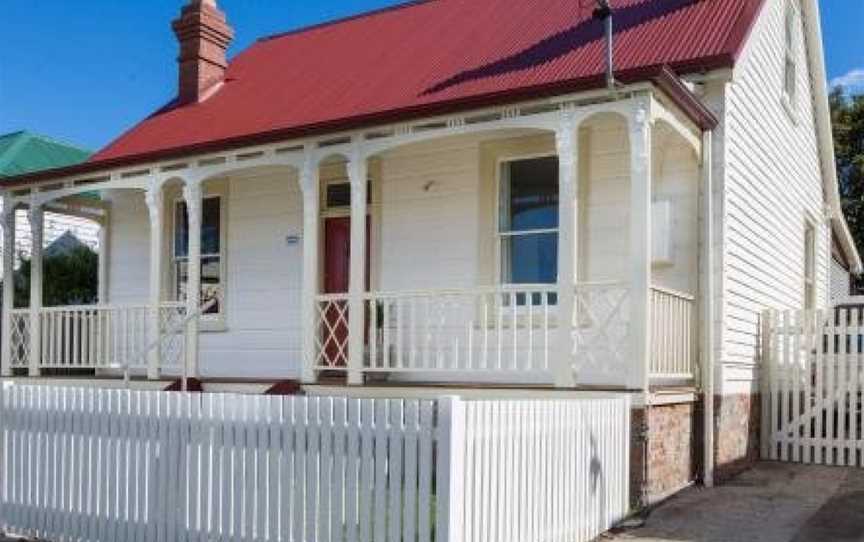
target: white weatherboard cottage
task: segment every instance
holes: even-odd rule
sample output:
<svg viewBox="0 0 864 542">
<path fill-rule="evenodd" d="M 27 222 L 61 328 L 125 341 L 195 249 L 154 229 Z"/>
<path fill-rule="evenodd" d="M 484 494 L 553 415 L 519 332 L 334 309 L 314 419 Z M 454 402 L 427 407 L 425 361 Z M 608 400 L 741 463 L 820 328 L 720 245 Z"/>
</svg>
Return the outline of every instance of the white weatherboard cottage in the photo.
<svg viewBox="0 0 864 542">
<path fill-rule="evenodd" d="M 417 4 L 277 37 L 257 44 L 225 69 L 224 53 L 231 33 L 214 2 L 192 2 L 185 10 L 202 10 L 212 33 L 184 33 L 185 18 L 174 24 L 181 42 L 181 100 L 173 108 L 152 117 L 82 167 L 14 178 L 4 192 L 5 226 L 15 220 L 12 210 L 29 211 L 33 240 L 41 240 L 43 209 L 98 190 L 107 224 L 101 304 L 87 307 L 42 307 L 39 264 L 35 264 L 30 306 L 3 312 L 2 375 L 31 378 L 91 375 L 105 385 L 125 372 L 137 380 L 193 378 L 208 386 L 300 379 L 304 384 L 351 385 L 338 393 L 371 394 L 417 393 L 416 384 L 492 387 L 504 398 L 554 389 L 633 392 L 640 406 L 692 405 L 702 393 L 712 395 L 718 431 L 705 433 L 709 482 L 712 461 L 732 464 L 748 456 L 746 429 L 758 372 L 760 313 L 765 308 L 817 307 L 827 304 L 832 227 L 856 271 L 862 266 L 839 208 L 816 0 L 753 0 L 612 2 L 613 16 L 626 22 L 615 34 L 616 87 L 603 88 L 602 33 L 590 14 L 574 26 L 564 18 L 579 16 L 577 3 L 552 0 L 505 6 L 476 3 L 511 12 L 506 20 L 537 17 L 538 24 L 507 27 L 517 46 L 561 40 L 575 44 L 559 55 L 582 54 L 594 62 L 561 68 L 554 63 L 513 67 L 534 77 L 514 94 L 504 92 L 523 84 L 498 72 L 465 91 L 490 98 L 357 120 L 281 127 L 261 121 L 260 135 L 239 133 L 264 107 L 241 89 L 250 80 L 276 58 L 325 65 L 352 47 L 348 41 L 362 24 L 379 25 L 366 41 L 385 40 L 402 25 L 434 25 L 470 5 L 456 0 Z M 695 475 L 690 462 L 675 479 L 647 489 L 654 496 L 677 490 Z M 212 39 L 223 58 L 187 56 L 188 41 Z M 700 38 L 682 30 L 702 27 L 722 47 L 703 59 Z M 382 87 L 391 76 L 367 60 L 372 79 L 352 84 Z M 478 35 L 472 47 L 505 55 L 503 45 Z M 14 247 L 14 227 L 5 227 L 5 247 Z M 310 119 L 316 101 L 299 96 Z M 13 261 L 8 249 L 4 259 L 7 277 Z M 11 289 L 6 289 L 3 307 L 12 307 Z M 212 105 L 214 117 L 195 117 Z M 238 110 L 244 120 L 231 132 Z M 211 121 L 215 134 L 201 136 Z"/>
</svg>

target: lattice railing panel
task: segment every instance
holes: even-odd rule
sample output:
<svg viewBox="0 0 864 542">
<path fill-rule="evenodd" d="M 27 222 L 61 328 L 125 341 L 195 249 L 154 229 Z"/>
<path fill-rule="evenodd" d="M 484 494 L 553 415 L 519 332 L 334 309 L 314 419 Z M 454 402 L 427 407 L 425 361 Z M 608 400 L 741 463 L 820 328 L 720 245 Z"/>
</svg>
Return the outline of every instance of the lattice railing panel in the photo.
<svg viewBox="0 0 864 542">
<path fill-rule="evenodd" d="M 320 370 L 346 370 L 348 363 L 348 346 L 349 326 L 348 303 L 347 294 L 328 294 L 317 296 L 315 318 L 315 367 Z"/>
<path fill-rule="evenodd" d="M 10 323 L 10 343 L 9 347 L 11 351 L 10 361 L 12 367 L 25 367 L 29 365 L 30 343 L 30 315 L 29 310 L 25 309 L 11 310 Z"/>
<path fill-rule="evenodd" d="M 178 367 L 182 366 L 185 354 L 186 334 L 186 328 L 183 324 L 187 311 L 186 303 L 166 303 L 161 306 L 159 314 L 160 328 L 160 367 Z"/>
<path fill-rule="evenodd" d="M 630 314 L 630 287 L 625 283 L 612 283 L 580 284 L 576 286 L 576 310 L 574 330 L 575 338 L 574 367 L 577 382 L 581 384 L 601 384 L 618 385 L 625 384 L 632 361 L 629 348 Z"/>
</svg>

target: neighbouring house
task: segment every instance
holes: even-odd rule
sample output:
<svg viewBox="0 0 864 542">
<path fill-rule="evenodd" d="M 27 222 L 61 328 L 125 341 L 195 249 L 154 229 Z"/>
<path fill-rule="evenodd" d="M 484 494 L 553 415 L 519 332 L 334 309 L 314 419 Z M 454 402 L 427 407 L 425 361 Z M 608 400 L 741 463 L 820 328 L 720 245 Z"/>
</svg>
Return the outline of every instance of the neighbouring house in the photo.
<svg viewBox="0 0 864 542">
<path fill-rule="evenodd" d="M 41 135 L 25 131 L 17 131 L 0 136 L 0 187 L 6 178 L 47 169 L 54 169 L 78 164 L 87 160 L 93 154 L 85 149 Z M 69 236 L 73 236 L 77 241 L 97 250 L 99 245 L 99 224 L 90 217 L 67 213 L 65 208 L 45 209 L 44 242 L 50 245 L 62 239 L 61 243 L 68 245 L 70 241 Z M 21 254 L 29 256 L 31 249 L 30 228 L 26 214 L 22 212 L 16 217 L 16 256 Z"/>
<path fill-rule="evenodd" d="M 32 382 L 60 367 L 91 370 L 92 381 L 110 387 L 124 374 L 134 386 L 173 386 L 178 378 L 202 390 L 276 391 L 299 388 L 306 393 L 354 396 L 590 397 L 597 390 L 632 396 L 631 494 L 640 505 L 658 501 L 694 481 L 729 477 L 759 456 L 760 315 L 765 308 L 791 309 L 828 306 L 833 241 L 851 271 L 860 272 L 862 264 L 839 207 L 817 0 L 620 0 L 611 2 L 614 27 L 611 73 L 606 72 L 603 13 L 572 0 L 425 0 L 261 39 L 229 61 L 225 56 L 234 32 L 214 0 L 192 0 L 173 24 L 180 46 L 178 96 L 80 165 L 18 175 L 3 181 L 5 225 L 11 225 L 11 209 L 29 210 L 34 240 L 42 240 L 44 210 L 82 205 L 82 194 L 97 192 L 108 243 L 98 308 L 43 308 L 38 277 L 41 241 L 34 244 L 34 278 L 29 309 L 14 308 L 4 291 L 2 374 Z M 14 245 L 14 228 L 6 227 L 6 248 Z"/>
</svg>

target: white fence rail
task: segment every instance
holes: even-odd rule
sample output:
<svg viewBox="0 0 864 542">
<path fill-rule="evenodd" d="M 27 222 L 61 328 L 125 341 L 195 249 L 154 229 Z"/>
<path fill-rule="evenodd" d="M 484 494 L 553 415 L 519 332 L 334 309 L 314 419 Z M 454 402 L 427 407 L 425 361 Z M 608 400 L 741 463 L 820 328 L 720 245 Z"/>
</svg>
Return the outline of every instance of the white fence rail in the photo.
<svg viewBox="0 0 864 542">
<path fill-rule="evenodd" d="M 2 456 L 0 460 L 0 518 L 8 531 L 59 540 L 105 541 L 126 540 L 191 540 L 334 541 L 501 542 L 560 539 L 588 542 L 627 513 L 629 405 L 628 397 L 553 401 L 382 400 L 334 398 L 276 397 L 8 386 L 2 397 Z"/>
<path fill-rule="evenodd" d="M 652 315 L 651 320 L 651 346 L 650 373 L 653 378 L 691 379 L 696 377 L 697 362 L 696 346 L 698 323 L 696 317 L 696 305 L 694 296 L 684 293 L 658 287 L 652 287 L 650 297 Z"/>
<path fill-rule="evenodd" d="M 627 515 L 629 508 L 629 456 L 630 412 L 628 399 L 600 399 L 549 401 L 489 401 L 465 402 L 466 422 L 464 481 L 464 541 L 590 541 Z"/>
<path fill-rule="evenodd" d="M 822 311 L 771 311 L 763 314 L 762 339 L 762 408 L 764 413 L 762 427 L 762 458 L 784 461 L 847 466 L 864 466 L 864 350 L 864 310 L 859 307 Z"/>
<path fill-rule="evenodd" d="M 147 348 L 150 341 L 150 307 L 146 305 L 112 306 L 93 305 L 43 308 L 39 312 L 41 358 L 38 363 L 39 369 L 75 369 L 144 368 L 148 359 L 140 354 Z M 171 331 L 184 317 L 186 308 L 183 302 L 165 302 L 159 308 L 160 333 L 163 340 L 159 343 L 161 368 L 181 368 L 185 342 L 181 331 Z M 16 309 L 12 312 L 11 355 L 12 367 L 27 367 L 30 363 L 30 309 Z"/>
</svg>

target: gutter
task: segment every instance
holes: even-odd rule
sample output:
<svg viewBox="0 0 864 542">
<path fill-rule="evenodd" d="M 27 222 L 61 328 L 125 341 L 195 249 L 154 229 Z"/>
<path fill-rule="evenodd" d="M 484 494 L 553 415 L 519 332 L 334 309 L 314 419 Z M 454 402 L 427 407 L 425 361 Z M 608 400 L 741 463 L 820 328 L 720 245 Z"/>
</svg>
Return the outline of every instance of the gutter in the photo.
<svg viewBox="0 0 864 542">
<path fill-rule="evenodd" d="M 837 233 L 838 240 L 849 258 L 851 271 L 858 276 L 864 271 L 860 254 L 850 231 L 842 210 L 836 169 L 835 152 L 828 94 L 820 18 L 819 6 L 816 0 L 805 0 L 803 4 L 805 29 L 812 84 L 814 95 L 815 118 L 819 142 L 825 196 L 831 212 L 830 217 L 833 230 Z"/>
</svg>

